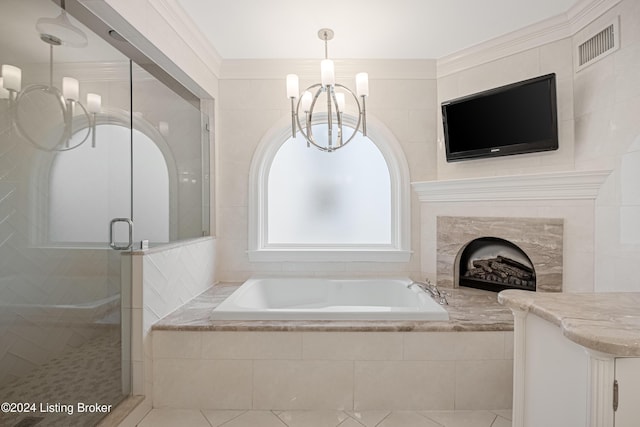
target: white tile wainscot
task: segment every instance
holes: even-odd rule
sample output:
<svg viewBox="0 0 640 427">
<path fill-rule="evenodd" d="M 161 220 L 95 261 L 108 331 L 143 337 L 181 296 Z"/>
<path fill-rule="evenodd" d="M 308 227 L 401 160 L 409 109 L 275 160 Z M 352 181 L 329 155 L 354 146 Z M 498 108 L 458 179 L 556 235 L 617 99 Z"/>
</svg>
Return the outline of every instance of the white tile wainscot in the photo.
<svg viewBox="0 0 640 427">
<path fill-rule="evenodd" d="M 187 331 L 153 330 L 153 408 L 190 408 L 224 410 L 243 409 L 266 410 L 439 410 L 510 409 L 512 399 L 513 332 L 509 331 L 413 332 L 232 331 Z"/>
<path fill-rule="evenodd" d="M 130 299 L 123 305 L 131 310 L 131 338 L 132 382 L 132 395 L 145 397 L 141 404 L 136 407 L 119 426 L 122 427 L 135 426 L 152 407 L 152 389 L 153 391 L 151 329 L 154 323 L 201 293 L 213 284 L 215 279 L 215 263 L 216 239 L 212 237 L 206 237 L 177 242 L 145 250 L 124 254 L 131 261 L 122 263 L 122 279 L 130 283 L 131 289 Z"/>
<path fill-rule="evenodd" d="M 437 278 L 437 217 L 442 216 L 467 216 L 486 217 L 541 218 L 563 218 L 564 224 L 563 263 L 563 292 L 591 292 L 594 288 L 594 254 L 595 200 L 603 183 L 611 171 L 573 171 L 511 176 L 496 176 L 440 181 L 417 182 L 411 183 L 421 202 L 421 264 L 422 276 Z"/>
</svg>

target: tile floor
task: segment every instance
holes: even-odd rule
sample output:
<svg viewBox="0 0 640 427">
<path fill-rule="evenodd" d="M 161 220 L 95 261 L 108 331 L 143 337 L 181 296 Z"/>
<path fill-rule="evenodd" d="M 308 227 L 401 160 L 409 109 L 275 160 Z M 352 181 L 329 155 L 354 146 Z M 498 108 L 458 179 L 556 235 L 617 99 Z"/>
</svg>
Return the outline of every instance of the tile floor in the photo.
<svg viewBox="0 0 640 427">
<path fill-rule="evenodd" d="M 164 409 L 153 409 L 137 427 L 171 427 L 178 426 L 201 427 L 360 427 L 511 427 L 511 410 L 487 411 L 483 410 L 473 411 L 365 411 L 361 412 L 349 411 L 284 411 L 200 410 Z"/>
<path fill-rule="evenodd" d="M 35 402 L 37 406 L 43 403 L 58 403 L 75 405 L 76 402 L 110 404 L 115 406 L 125 398 L 122 393 L 120 327 L 109 327 L 98 335 L 77 348 L 71 348 L 63 354 L 48 361 L 28 374 L 0 387 L 0 402 Z M 70 416 L 65 412 L 54 412 L 50 413 L 35 412 L 31 413 L 0 413 L 0 427 L 28 426 L 47 427 L 51 426 L 80 427 L 94 425 L 105 415 L 100 413 L 74 413 Z"/>
</svg>

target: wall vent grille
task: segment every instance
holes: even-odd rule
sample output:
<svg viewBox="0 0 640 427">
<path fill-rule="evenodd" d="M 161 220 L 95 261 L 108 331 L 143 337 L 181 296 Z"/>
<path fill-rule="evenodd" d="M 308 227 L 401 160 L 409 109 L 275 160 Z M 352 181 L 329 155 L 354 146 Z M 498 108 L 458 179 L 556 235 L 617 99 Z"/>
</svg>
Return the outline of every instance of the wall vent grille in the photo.
<svg viewBox="0 0 640 427">
<path fill-rule="evenodd" d="M 619 34 L 618 17 L 614 21 L 596 34 L 589 36 L 589 38 L 578 44 L 576 53 L 577 59 L 577 72 L 584 68 L 612 53 L 619 48 Z"/>
</svg>

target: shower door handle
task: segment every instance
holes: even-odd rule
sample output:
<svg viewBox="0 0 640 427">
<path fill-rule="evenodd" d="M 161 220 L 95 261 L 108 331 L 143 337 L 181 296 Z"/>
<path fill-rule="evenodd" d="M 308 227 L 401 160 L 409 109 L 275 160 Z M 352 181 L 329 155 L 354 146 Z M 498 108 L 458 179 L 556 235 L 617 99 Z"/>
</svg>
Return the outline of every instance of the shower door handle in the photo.
<svg viewBox="0 0 640 427">
<path fill-rule="evenodd" d="M 133 245 L 133 222 L 128 218 L 115 218 L 110 221 L 109 238 L 109 245 L 112 249 L 117 250 L 126 250 L 130 249 Z M 120 246 L 115 242 L 114 231 L 114 225 L 118 222 L 123 222 L 127 223 L 128 227 L 128 246 Z"/>
</svg>

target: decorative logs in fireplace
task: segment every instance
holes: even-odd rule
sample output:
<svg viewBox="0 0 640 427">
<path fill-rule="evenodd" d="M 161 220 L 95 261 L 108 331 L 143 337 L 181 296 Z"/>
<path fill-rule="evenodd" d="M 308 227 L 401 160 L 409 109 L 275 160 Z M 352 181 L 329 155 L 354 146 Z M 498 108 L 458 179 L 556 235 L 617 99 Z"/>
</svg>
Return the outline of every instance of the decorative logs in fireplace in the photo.
<svg viewBox="0 0 640 427">
<path fill-rule="evenodd" d="M 478 278 L 490 281 L 528 288 L 535 288 L 535 281 L 533 269 L 514 260 L 503 256 L 497 256 L 497 257 L 484 260 L 476 260 L 472 262 L 474 268 L 467 270 L 464 277 L 469 277 Z"/>
<path fill-rule="evenodd" d="M 508 241 L 502 239 L 490 237 L 484 237 L 472 241 L 463 249 L 460 258 L 459 285 L 499 292 L 505 289 L 521 289 L 535 291 L 536 287 L 535 271 L 531 262 L 527 256 L 519 247 Z"/>
</svg>

